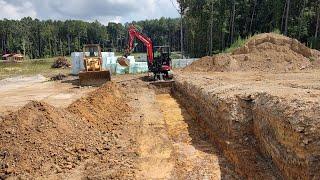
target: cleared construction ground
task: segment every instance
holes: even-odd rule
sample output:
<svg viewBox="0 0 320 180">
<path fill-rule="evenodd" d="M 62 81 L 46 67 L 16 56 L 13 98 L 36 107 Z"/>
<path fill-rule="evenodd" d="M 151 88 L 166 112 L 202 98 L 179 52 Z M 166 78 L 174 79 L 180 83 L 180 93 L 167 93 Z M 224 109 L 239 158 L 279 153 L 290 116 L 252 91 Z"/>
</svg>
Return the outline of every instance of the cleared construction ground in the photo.
<svg viewBox="0 0 320 180">
<path fill-rule="evenodd" d="M 114 76 L 113 82 L 86 93 L 81 98 L 66 105 L 57 107 L 46 101 L 31 101 L 16 111 L 4 113 L 0 120 L 0 178 L 77 179 L 201 179 L 320 179 L 320 129 L 320 72 L 319 68 L 320 60 L 319 52 L 309 49 L 295 40 L 272 34 L 263 34 L 252 38 L 242 47 L 229 54 L 222 54 L 211 57 L 205 57 L 186 68 L 175 72 L 175 83 L 171 86 L 160 89 L 143 81 L 143 75 Z"/>
</svg>

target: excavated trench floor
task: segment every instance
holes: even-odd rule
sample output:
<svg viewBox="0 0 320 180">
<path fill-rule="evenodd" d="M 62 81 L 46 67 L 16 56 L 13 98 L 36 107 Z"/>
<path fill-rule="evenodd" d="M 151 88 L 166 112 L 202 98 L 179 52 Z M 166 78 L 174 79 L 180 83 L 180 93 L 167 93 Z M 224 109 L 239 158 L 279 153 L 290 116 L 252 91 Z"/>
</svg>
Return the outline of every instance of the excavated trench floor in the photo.
<svg viewBox="0 0 320 180">
<path fill-rule="evenodd" d="M 237 73 L 195 74 L 191 77 L 187 74 L 178 74 L 173 87 L 170 91 L 155 87 L 147 87 L 141 92 L 138 101 L 142 102 L 140 109 L 141 116 L 144 129 L 141 135 L 140 147 L 141 151 L 140 174 L 137 178 L 148 179 L 158 178 L 163 179 L 313 179 L 318 179 L 319 175 L 319 118 L 319 72 L 307 72 L 303 73 L 279 74 Z"/>
<path fill-rule="evenodd" d="M 124 89 L 132 100 L 129 105 L 135 109 L 132 119 L 139 120 L 139 131 L 136 139 L 138 146 L 138 154 L 136 179 L 243 179 L 235 170 L 234 166 L 230 163 L 212 142 L 206 132 L 199 126 L 197 121 L 193 118 L 176 97 L 168 88 L 160 88 L 148 85 L 144 82 L 140 80 L 133 80 L 119 83 Z"/>
<path fill-rule="evenodd" d="M 174 173 L 172 174 L 173 178 L 186 179 L 239 179 L 239 176 L 234 172 L 233 168 L 219 152 L 216 146 L 213 145 L 204 131 L 202 131 L 200 127 L 183 106 L 170 94 L 158 94 L 156 97 L 156 101 L 160 108 L 164 119 L 167 132 L 172 142 L 173 151 L 171 156 L 175 159 Z"/>
</svg>

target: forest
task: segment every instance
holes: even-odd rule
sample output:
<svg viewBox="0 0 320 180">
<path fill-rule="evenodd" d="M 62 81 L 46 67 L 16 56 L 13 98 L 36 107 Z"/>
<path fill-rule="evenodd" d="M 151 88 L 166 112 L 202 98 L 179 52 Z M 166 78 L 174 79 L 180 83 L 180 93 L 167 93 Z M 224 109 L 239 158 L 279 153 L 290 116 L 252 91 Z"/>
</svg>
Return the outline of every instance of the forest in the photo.
<svg viewBox="0 0 320 180">
<path fill-rule="evenodd" d="M 151 20 L 137 21 L 123 24 L 119 23 L 110 23 L 104 25 L 97 21 L 93 22 L 87 22 L 79 20 L 42 20 L 26 17 L 19 20 L 10 20 L 6 19 L 0 20 L 0 34 L 1 48 L 3 53 L 12 53 L 16 52 L 21 53 L 32 59 L 37 58 L 61 56 L 67 56 L 76 51 L 81 51 L 83 44 L 94 43 L 100 44 L 104 51 L 116 51 L 121 52 L 126 48 L 127 30 L 128 25 L 133 23 L 144 33 L 152 39 L 155 45 L 170 45 L 173 51 L 182 51 L 186 57 L 198 57 L 214 54 L 225 51 L 225 49 L 248 37 L 258 33 L 269 32 L 277 32 L 298 39 L 310 47 L 320 49 L 320 43 L 319 32 L 320 26 L 320 0 L 178 0 L 179 7 L 175 7 L 180 14 L 182 18 L 163 18 Z M 141 44 L 137 46 L 136 51 L 145 51 Z M 175 6 L 174 0 L 172 0 L 172 5 Z"/>
</svg>

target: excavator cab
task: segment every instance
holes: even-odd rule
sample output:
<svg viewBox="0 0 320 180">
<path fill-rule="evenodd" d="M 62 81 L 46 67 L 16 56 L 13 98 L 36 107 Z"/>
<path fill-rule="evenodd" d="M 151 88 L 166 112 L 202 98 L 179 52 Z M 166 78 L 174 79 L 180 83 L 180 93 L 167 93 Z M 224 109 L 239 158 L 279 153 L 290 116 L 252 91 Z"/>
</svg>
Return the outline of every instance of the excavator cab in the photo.
<svg viewBox="0 0 320 180">
<path fill-rule="evenodd" d="M 154 79 L 158 79 L 160 80 L 167 79 L 171 79 L 172 77 L 171 73 L 170 75 L 169 73 L 171 69 L 171 60 L 170 56 L 171 54 L 171 50 L 169 46 L 154 46 L 154 50 L 153 52 L 154 58 L 153 65 L 149 67 L 153 68 L 151 69 L 150 70 L 155 73 L 153 74 L 155 75 Z"/>
</svg>

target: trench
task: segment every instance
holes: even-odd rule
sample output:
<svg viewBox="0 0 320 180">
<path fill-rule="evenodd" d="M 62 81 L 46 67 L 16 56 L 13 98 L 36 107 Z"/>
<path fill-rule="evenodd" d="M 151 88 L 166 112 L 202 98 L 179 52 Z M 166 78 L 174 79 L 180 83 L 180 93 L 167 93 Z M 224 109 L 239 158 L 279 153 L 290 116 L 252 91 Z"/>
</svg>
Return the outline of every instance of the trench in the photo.
<svg viewBox="0 0 320 180">
<path fill-rule="evenodd" d="M 252 101 L 250 98 L 246 99 L 240 99 L 238 105 L 241 110 L 242 118 L 247 120 L 244 126 L 239 129 L 237 136 L 243 136 L 239 139 L 229 138 L 226 132 L 235 131 L 229 128 L 231 122 L 223 120 L 228 116 L 230 112 L 216 112 L 217 114 L 208 113 L 201 99 L 194 95 L 187 94 L 185 89 L 178 84 L 174 84 L 171 88 L 161 88 L 156 90 L 155 101 L 160 110 L 169 139 L 170 138 L 172 145 L 171 159 L 174 161 L 170 177 L 174 179 L 268 179 L 283 179 L 279 171 L 271 160 L 263 155 L 260 151 L 258 142 L 254 135 L 252 105 Z M 220 120 L 213 124 L 208 123 L 217 116 L 219 116 Z M 224 108 L 231 108 L 226 103 Z"/>
<path fill-rule="evenodd" d="M 190 88 L 186 88 L 183 84 L 175 83 L 171 91 L 175 99 L 179 102 L 180 106 L 186 110 L 193 120 L 191 126 L 195 126 L 200 132 L 206 136 L 206 141 L 220 153 L 219 161 L 224 162 L 220 166 L 220 170 L 226 163 L 231 171 L 221 171 L 221 179 L 279 179 L 283 179 L 281 174 L 270 158 L 266 157 L 260 150 L 260 146 L 258 141 L 254 134 L 253 119 L 253 103 L 251 97 L 239 97 L 235 99 L 236 103 L 233 102 L 214 100 L 218 102 L 209 102 L 212 100 L 207 97 L 203 99 L 202 97 L 204 93 L 198 94 L 190 93 Z M 227 176 L 231 174 L 237 174 L 231 178 Z M 238 117 L 235 119 L 231 119 L 234 117 Z M 226 175 L 228 178 L 224 178 Z"/>
<path fill-rule="evenodd" d="M 165 123 L 167 131 L 172 142 L 173 146 L 173 151 L 171 156 L 174 157 L 175 165 L 173 173 L 171 174 L 173 179 L 241 179 L 234 170 L 234 168 L 210 141 L 207 135 L 197 124 L 193 117 L 189 113 L 180 103 L 173 94 L 158 94 L 156 97 L 156 101 L 160 107 Z"/>
<path fill-rule="evenodd" d="M 139 156 L 137 179 L 313 179 L 318 179 L 319 175 L 317 160 L 319 153 L 317 144 L 309 144 L 313 149 L 306 150 L 307 144 L 301 144 L 306 137 L 317 136 L 304 131 L 308 121 L 304 124 L 292 124 L 297 118 L 301 119 L 305 118 L 305 112 L 314 112 L 314 106 L 307 106 L 299 101 L 299 107 L 306 107 L 304 112 L 292 114 L 296 107 L 284 100 L 266 93 L 249 94 L 245 92 L 236 94 L 226 94 L 209 91 L 185 81 L 176 81 L 168 86 L 155 87 L 138 80 L 130 83 L 135 87 L 130 89 L 134 91 L 134 107 L 139 107 L 133 118 L 140 119 L 140 132 L 138 136 Z M 296 130 L 297 127 L 304 127 L 300 130 Z"/>
</svg>

